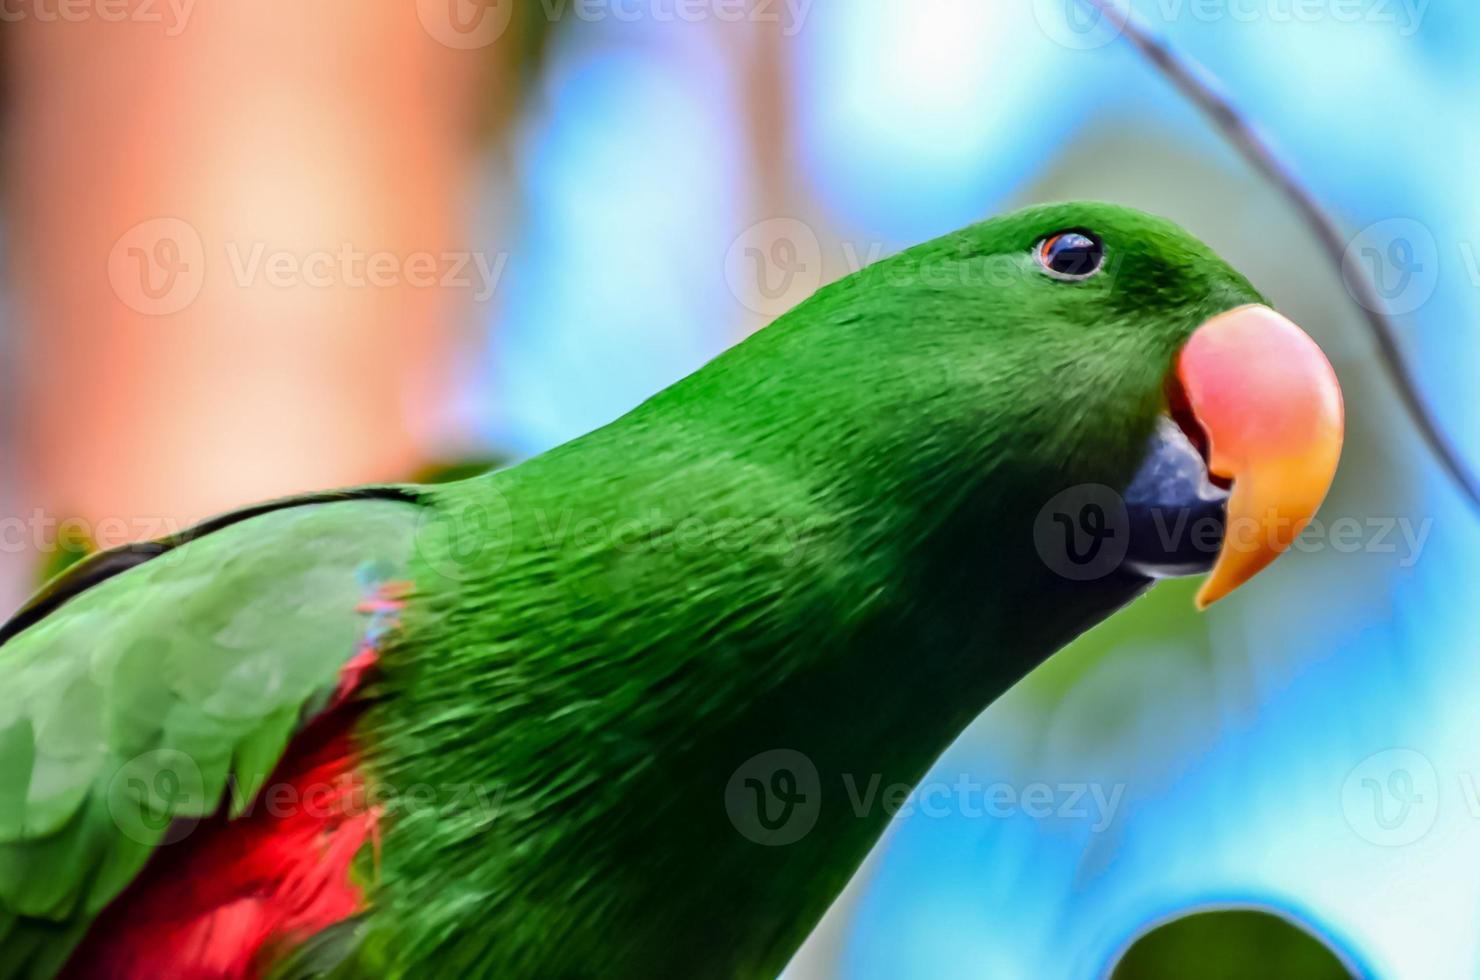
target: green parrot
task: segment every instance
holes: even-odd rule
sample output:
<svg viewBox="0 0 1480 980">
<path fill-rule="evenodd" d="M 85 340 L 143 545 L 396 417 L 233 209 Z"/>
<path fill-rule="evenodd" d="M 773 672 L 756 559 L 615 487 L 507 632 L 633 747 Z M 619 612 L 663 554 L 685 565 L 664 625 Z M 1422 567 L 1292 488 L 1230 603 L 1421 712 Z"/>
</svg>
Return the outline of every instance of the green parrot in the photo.
<svg viewBox="0 0 1480 980">
<path fill-rule="evenodd" d="M 0 978 L 766 976 L 779 972 L 884 830 L 887 813 L 852 801 L 846 785 L 914 783 L 977 714 L 1054 651 L 1165 576 L 1208 572 L 1199 603 L 1222 597 L 1274 558 L 1313 515 L 1334 475 L 1342 434 L 1341 391 L 1320 350 L 1211 250 L 1166 220 L 1110 204 L 1065 202 L 992 219 L 900 253 L 822 289 L 779 320 L 609 425 L 508 469 L 445 485 L 368 487 L 281 500 L 216 518 L 178 536 L 94 555 L 50 582 L 0 632 Z"/>
</svg>

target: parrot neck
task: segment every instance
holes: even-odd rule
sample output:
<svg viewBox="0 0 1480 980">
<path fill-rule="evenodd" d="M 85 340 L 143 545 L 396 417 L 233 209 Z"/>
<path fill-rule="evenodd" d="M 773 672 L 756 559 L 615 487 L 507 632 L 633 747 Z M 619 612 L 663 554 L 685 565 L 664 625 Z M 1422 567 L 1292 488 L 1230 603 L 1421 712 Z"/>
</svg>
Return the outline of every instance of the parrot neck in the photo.
<svg viewBox="0 0 1480 980">
<path fill-rule="evenodd" d="M 799 945 L 887 827 L 897 787 L 912 787 L 976 715 L 1054 650 L 1141 592 L 1146 580 L 1115 577 L 1076 583 L 1053 574 L 1035 553 L 1029 531 L 1042 493 L 1032 473 L 948 479 L 880 446 L 859 454 L 870 466 L 817 478 L 812 454 L 843 453 L 842 445 L 805 441 L 781 453 L 745 435 L 755 427 L 714 428 L 714 412 L 700 423 L 672 412 L 661 427 L 630 419 L 498 475 L 442 489 L 439 504 L 451 527 L 471 526 L 481 544 L 427 534 L 403 641 L 384 656 L 384 694 L 365 722 L 368 761 L 381 782 L 480 787 L 498 806 L 480 819 L 422 808 L 390 820 L 383 848 L 382 947 L 509 957 L 493 965 L 515 972 L 536 963 L 545 974 L 661 974 L 674 964 L 704 964 L 712 975 L 775 975 Z M 497 954 L 474 946 L 491 930 L 505 937 Z"/>
</svg>

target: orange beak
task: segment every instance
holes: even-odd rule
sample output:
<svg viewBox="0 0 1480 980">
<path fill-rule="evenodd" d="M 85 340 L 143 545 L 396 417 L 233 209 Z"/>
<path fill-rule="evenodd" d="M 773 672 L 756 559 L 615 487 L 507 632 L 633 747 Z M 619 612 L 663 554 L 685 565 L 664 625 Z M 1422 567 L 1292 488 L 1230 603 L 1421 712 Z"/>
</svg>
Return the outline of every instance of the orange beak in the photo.
<svg viewBox="0 0 1480 980">
<path fill-rule="evenodd" d="M 1263 305 L 1248 305 L 1220 314 L 1197 329 L 1178 356 L 1176 372 L 1191 413 L 1207 438 L 1208 471 L 1232 481 L 1223 542 L 1215 564 L 1195 599 L 1202 609 L 1233 591 L 1286 551 L 1315 514 L 1334 478 L 1344 435 L 1342 395 L 1333 369 L 1314 341 L 1289 320 Z"/>
</svg>

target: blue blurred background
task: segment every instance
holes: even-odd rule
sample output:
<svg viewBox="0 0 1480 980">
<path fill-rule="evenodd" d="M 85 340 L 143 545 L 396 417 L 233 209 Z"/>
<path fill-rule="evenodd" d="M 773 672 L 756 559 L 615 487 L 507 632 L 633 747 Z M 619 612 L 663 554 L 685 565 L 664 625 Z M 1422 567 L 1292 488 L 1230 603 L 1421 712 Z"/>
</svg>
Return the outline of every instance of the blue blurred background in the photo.
<svg viewBox="0 0 1480 980">
<path fill-rule="evenodd" d="M 7 415 L 22 462 L 11 509 L 178 516 L 305 485 L 396 477 L 417 463 L 529 456 L 613 418 L 833 280 L 898 249 L 1021 204 L 1078 197 L 1120 201 L 1171 217 L 1210 243 L 1321 343 L 1339 372 L 1348 402 L 1349 449 L 1316 533 L 1232 601 L 1196 615 L 1187 583 L 1169 583 L 1056 657 L 983 714 L 925 782 L 939 792 L 905 811 L 789 969 L 789 977 L 1081 977 L 1099 975 L 1149 926 L 1198 907 L 1268 907 L 1308 925 L 1364 974 L 1432 980 L 1480 973 L 1480 663 L 1476 555 L 1480 521 L 1439 472 L 1401 411 L 1343 281 L 1290 210 L 1128 46 L 1069 0 L 789 0 L 701 3 L 688 0 L 501 0 L 482 12 L 488 31 L 458 32 L 437 19 L 472 0 L 393 5 L 364 14 L 272 2 L 260 17 L 295 30 L 255 34 L 202 8 L 146 62 L 104 57 L 118 46 L 156 44 L 102 25 L 19 24 L 10 48 L 13 112 L 12 250 L 14 381 L 73 394 L 55 404 L 137 434 L 127 463 L 81 440 L 27 439 L 47 396 L 20 396 Z M 1480 6 L 1461 0 L 1137 0 L 1147 23 L 1206 65 L 1336 214 L 1381 286 L 1425 391 L 1472 460 L 1479 457 L 1480 196 L 1472 189 L 1480 169 Z M 211 315 L 216 279 L 168 320 L 113 319 L 65 304 L 105 267 L 101 256 L 136 220 L 182 216 L 212 242 L 246 221 L 262 240 L 407 250 L 455 247 L 498 262 L 491 288 L 366 301 L 421 332 L 385 333 L 353 304 L 363 293 L 276 291 L 232 333 Z M 120 183 L 158 162 L 170 176 L 100 219 L 88 185 L 56 176 L 68 145 L 29 158 L 27 128 L 44 147 L 106 134 L 81 160 L 117 159 Z M 64 72 L 86 58 L 92 107 L 121 73 L 147 92 L 131 123 L 56 135 L 56 121 L 76 120 Z M 89 361 L 44 356 L 45 336 L 118 340 L 144 374 L 101 368 L 88 384 L 67 384 Z M 234 134 L 188 149 L 189 134 L 209 131 L 168 99 L 199 90 Z M 246 392 L 271 387 L 278 415 L 261 427 L 208 366 Z M 183 350 L 194 351 L 187 382 L 125 386 Z M 366 224 L 353 216 L 364 201 L 402 201 L 411 217 Z M 338 406 L 377 429 L 313 429 Z M 278 329 L 297 315 L 347 323 L 333 344 L 318 326 Z M 435 363 L 395 395 L 375 379 Z M 7 564 L 10 593 L 19 597 L 33 560 Z M 77 262 L 55 289 L 29 272 Z M 199 493 L 183 492 L 159 471 L 198 474 Z M 165 399 L 164 415 L 129 415 L 146 397 Z M 263 295 L 236 281 L 231 310 Z M 95 228 L 98 249 L 77 246 L 75 228 Z M 375 447 L 326 470 L 343 446 Z M 347 111 L 375 79 L 375 99 Z"/>
</svg>

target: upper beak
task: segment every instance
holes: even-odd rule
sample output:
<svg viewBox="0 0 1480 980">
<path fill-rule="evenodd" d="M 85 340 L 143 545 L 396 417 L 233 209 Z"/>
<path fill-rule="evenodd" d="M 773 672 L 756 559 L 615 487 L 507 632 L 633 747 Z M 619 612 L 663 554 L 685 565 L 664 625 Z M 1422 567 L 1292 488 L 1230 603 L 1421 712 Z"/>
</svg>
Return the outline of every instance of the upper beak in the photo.
<svg viewBox="0 0 1480 980">
<path fill-rule="evenodd" d="M 1218 315 L 1197 329 L 1177 357 L 1176 374 L 1191 413 L 1207 438 L 1208 472 L 1232 481 L 1223 542 L 1214 565 L 1196 597 L 1198 608 L 1204 608 L 1244 583 L 1286 550 L 1317 511 L 1334 477 L 1343 440 L 1343 401 L 1334 370 L 1313 340 L 1286 318 L 1264 305 L 1248 305 Z"/>
</svg>

